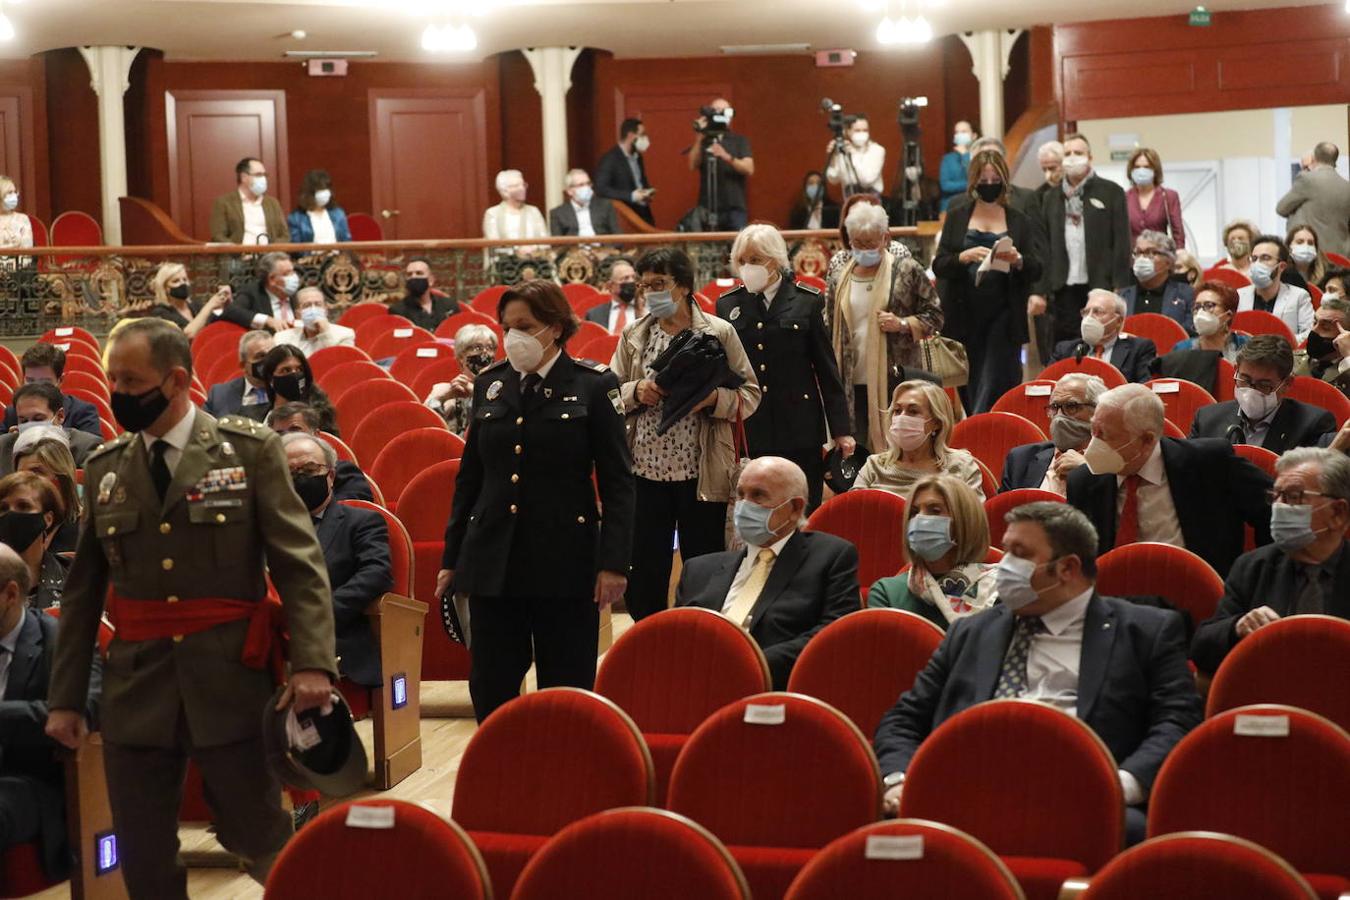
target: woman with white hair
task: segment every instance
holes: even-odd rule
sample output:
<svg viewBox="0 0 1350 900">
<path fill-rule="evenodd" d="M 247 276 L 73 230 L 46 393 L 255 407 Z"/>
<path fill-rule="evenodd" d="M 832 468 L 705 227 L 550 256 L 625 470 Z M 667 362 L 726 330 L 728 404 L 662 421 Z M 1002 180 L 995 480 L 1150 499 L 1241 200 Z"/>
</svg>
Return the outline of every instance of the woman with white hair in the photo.
<svg viewBox="0 0 1350 900">
<path fill-rule="evenodd" d="M 515 240 L 547 237 L 549 232 L 540 208 L 526 204 L 527 185 L 520 170 L 503 170 L 496 175 L 495 186 L 502 200 L 499 204 L 486 210 L 483 220 L 483 233 L 485 238 L 491 240 Z M 538 248 L 528 247 L 518 247 L 520 252 L 529 252 Z"/>
<path fill-rule="evenodd" d="M 151 280 L 154 297 L 153 303 L 131 304 L 128 311 L 134 315 L 148 315 L 166 320 L 183 330 L 190 341 L 197 333 L 215 320 L 215 314 L 229 302 L 231 295 L 230 287 L 223 285 L 204 303 L 191 300 L 191 287 L 186 268 L 181 263 L 167 262 L 160 265 Z"/>
<path fill-rule="evenodd" d="M 908 254 L 889 254 L 889 222 L 884 208 L 878 204 L 852 203 L 843 223 L 849 254 L 836 269 L 832 266 L 826 286 L 826 318 L 831 328 L 833 349 L 846 392 L 855 439 L 869 448 L 883 448 L 889 423 L 885 407 L 893 385 L 907 379 L 903 370 L 922 368 L 919 341 L 942 328 L 943 317 L 937 293 L 922 266 Z"/>
<path fill-rule="evenodd" d="M 717 300 L 717 315 L 731 323 L 748 355 L 762 392 L 760 407 L 744 422 L 751 456 L 778 455 L 796 463 L 806 475 L 808 486 L 808 512 L 819 505 L 823 490 L 824 467 L 821 449 L 832 438 L 846 457 L 855 450 L 847 401 L 824 318 L 824 299 L 818 290 L 794 281 L 783 236 L 773 225 L 758 223 L 747 226 L 736 236 L 731 255 L 732 270 L 744 283 Z"/>
<path fill-rule="evenodd" d="M 456 331 L 454 339 L 454 350 L 461 372 L 452 381 L 435 383 L 424 403 L 445 418 L 449 430 L 463 437 L 471 421 L 474 378 L 494 363 L 498 344 L 496 334 L 484 324 L 466 324 Z"/>
</svg>

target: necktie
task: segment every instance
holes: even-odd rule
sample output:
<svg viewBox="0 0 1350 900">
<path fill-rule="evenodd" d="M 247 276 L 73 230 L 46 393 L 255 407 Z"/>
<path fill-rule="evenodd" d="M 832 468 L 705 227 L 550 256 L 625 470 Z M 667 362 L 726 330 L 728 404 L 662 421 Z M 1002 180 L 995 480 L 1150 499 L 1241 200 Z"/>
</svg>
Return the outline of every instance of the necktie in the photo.
<svg viewBox="0 0 1350 900">
<path fill-rule="evenodd" d="M 1139 541 L 1138 516 L 1138 489 L 1141 479 L 1138 473 L 1127 477 L 1124 482 L 1125 494 L 1124 504 L 1121 511 L 1116 532 L 1116 540 L 1114 546 L 1119 547 Z"/>
<path fill-rule="evenodd" d="M 279 304 L 280 312 L 280 317 L 284 323 L 289 327 L 294 324 L 294 317 L 292 312 L 291 305 L 288 299 L 282 299 Z"/>
<path fill-rule="evenodd" d="M 165 458 L 166 451 L 171 447 L 167 441 L 161 439 L 154 442 L 151 447 L 150 473 L 153 484 L 162 503 L 173 479 Z"/>
<path fill-rule="evenodd" d="M 773 550 L 769 548 L 760 548 L 749 577 L 742 586 L 724 615 L 739 627 L 744 628 L 755 603 L 758 599 L 766 583 L 774 556 Z"/>
<path fill-rule="evenodd" d="M 521 384 L 521 392 L 524 397 L 530 397 L 537 391 L 538 387 L 542 380 L 540 376 L 536 373 L 530 373 L 523 378 Z"/>
<path fill-rule="evenodd" d="M 1093 357 L 1097 359 L 1102 359 L 1104 354 L 1104 345 L 1099 345 L 1094 349 L 1093 353 Z"/>
<path fill-rule="evenodd" d="M 1016 618 L 1014 633 L 1002 666 L 993 699 L 1017 698 L 1025 694 L 1029 689 L 1027 668 L 1032 637 L 1046 630 L 1040 617 L 1032 616 L 1025 616 Z"/>
<path fill-rule="evenodd" d="M 614 325 L 612 332 L 616 334 L 621 333 L 626 326 L 627 322 L 627 305 L 619 303 Z"/>
<path fill-rule="evenodd" d="M 1293 612 L 1300 615 L 1324 613 L 1324 595 L 1322 585 L 1323 570 L 1321 566 L 1300 566 L 1299 570 L 1303 585 L 1297 597 Z"/>
</svg>

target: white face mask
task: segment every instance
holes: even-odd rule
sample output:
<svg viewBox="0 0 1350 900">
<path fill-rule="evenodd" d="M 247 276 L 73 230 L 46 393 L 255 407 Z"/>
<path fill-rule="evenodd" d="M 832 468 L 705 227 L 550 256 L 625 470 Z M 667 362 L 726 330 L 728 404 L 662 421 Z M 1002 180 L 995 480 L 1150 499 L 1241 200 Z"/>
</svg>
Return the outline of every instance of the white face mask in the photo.
<svg viewBox="0 0 1350 900">
<path fill-rule="evenodd" d="M 511 366 L 518 372 L 525 374 L 533 372 L 537 369 L 544 354 L 544 348 L 536 336 L 547 330 L 546 326 L 535 333 L 531 333 L 516 329 L 510 329 L 506 335 L 504 345 L 505 353 Z"/>
<path fill-rule="evenodd" d="M 1088 170 L 1089 162 L 1087 155 L 1075 154 L 1066 154 L 1063 160 L 1063 168 L 1066 173 L 1076 176 L 1084 173 Z"/>
<path fill-rule="evenodd" d="M 1094 475 L 1117 474 L 1123 470 L 1127 462 L 1121 452 L 1099 437 L 1093 436 L 1090 441 L 1084 453 L 1084 459 L 1090 470 Z M 1133 440 L 1125 445 L 1126 448 L 1137 441 Z"/>
<path fill-rule="evenodd" d="M 859 148 L 865 147 L 870 138 L 870 132 L 862 131 L 852 133 L 851 138 L 853 145 Z"/>
<path fill-rule="evenodd" d="M 1258 422 L 1264 419 L 1273 412 L 1281 402 L 1277 393 L 1265 394 L 1253 387 L 1236 387 L 1234 392 L 1236 401 L 1244 416 L 1251 422 Z"/>
<path fill-rule="evenodd" d="M 326 321 L 327 317 L 326 309 L 319 307 L 314 307 L 310 306 L 301 310 L 301 316 L 303 323 L 307 326 L 312 326 L 321 320 Z"/>
<path fill-rule="evenodd" d="M 1198 334 L 1205 337 L 1211 336 L 1215 334 L 1220 330 L 1221 324 L 1219 317 L 1215 314 L 1207 310 L 1202 310 L 1195 313 L 1193 317 L 1193 323 Z"/>
<path fill-rule="evenodd" d="M 1015 556 L 1007 553 L 995 568 L 995 581 L 999 603 L 1015 612 L 1036 602 L 1042 593 L 1054 589 L 1048 587 L 1042 591 L 1036 589 L 1032 584 L 1031 580 L 1039 566 L 1034 561 Z"/>
<path fill-rule="evenodd" d="M 330 189 L 322 189 L 315 192 L 314 197 L 315 202 L 318 207 L 323 208 L 327 206 L 331 199 L 332 193 Z"/>
<path fill-rule="evenodd" d="M 1295 261 L 1304 264 L 1308 264 L 1314 261 L 1317 256 L 1317 248 L 1310 244 L 1295 244 L 1290 247 L 1290 254 Z"/>
<path fill-rule="evenodd" d="M 740 269 L 740 276 L 749 292 L 759 294 L 763 292 L 769 283 L 769 269 L 762 265 L 742 265 Z"/>
<path fill-rule="evenodd" d="M 1082 318 L 1080 328 L 1082 339 L 1090 346 L 1095 347 L 1103 341 L 1106 333 L 1106 326 L 1094 316 L 1089 315 Z"/>
<path fill-rule="evenodd" d="M 636 151 L 640 153 L 646 153 L 650 146 L 650 140 L 648 136 L 644 134 L 637 137 L 634 142 L 633 146 Z"/>
<path fill-rule="evenodd" d="M 250 183 L 250 190 L 256 196 L 261 197 L 266 193 L 268 185 L 267 175 L 261 175 L 259 176 L 251 176 Z"/>
<path fill-rule="evenodd" d="M 11 192 L 3 196 L 3 205 L 5 210 L 10 211 L 17 209 L 19 202 L 19 196 L 17 192 Z"/>
<path fill-rule="evenodd" d="M 1150 280 L 1157 274 L 1155 264 L 1152 258 L 1148 256 L 1140 256 L 1135 258 L 1132 266 L 1134 275 L 1141 281 L 1146 281 Z"/>
<path fill-rule="evenodd" d="M 897 414 L 892 417 L 891 425 L 888 433 L 891 440 L 899 449 L 908 452 L 918 449 L 929 439 L 930 433 L 927 420 L 922 417 L 908 414 Z"/>
</svg>

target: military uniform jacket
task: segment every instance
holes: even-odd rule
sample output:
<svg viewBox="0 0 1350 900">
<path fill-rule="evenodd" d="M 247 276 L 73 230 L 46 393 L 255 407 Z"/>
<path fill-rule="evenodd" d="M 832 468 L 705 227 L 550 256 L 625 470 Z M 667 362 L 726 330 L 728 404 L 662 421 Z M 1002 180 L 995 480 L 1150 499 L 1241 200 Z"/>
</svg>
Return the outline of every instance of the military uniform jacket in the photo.
<svg viewBox="0 0 1350 900">
<path fill-rule="evenodd" d="M 597 571 L 628 573 L 634 520 L 635 491 L 617 378 L 605 365 L 575 361 L 563 351 L 531 397 L 521 397 L 521 375 L 503 361 L 482 372 L 474 382 L 473 420 L 468 431 L 445 541 L 443 567 L 455 571 L 454 590 L 482 597 L 580 598 L 592 596 Z M 597 486 L 604 514 L 601 519 L 596 502 Z"/>
<path fill-rule="evenodd" d="M 784 273 L 781 285 L 767 311 L 761 297 L 740 286 L 717 299 L 717 314 L 733 324 L 760 383 L 762 398 L 756 413 L 744 421 L 752 456 L 819 446 L 835 435 L 851 434 L 848 405 L 824 319 L 824 299 L 816 289 L 793 282 L 789 273 Z"/>
<path fill-rule="evenodd" d="M 89 456 L 86 467 L 85 513 L 75 558 L 67 581 L 49 700 L 52 709 L 83 709 L 93 650 L 107 589 L 136 602 L 185 602 L 194 597 L 262 601 L 265 596 L 264 562 L 284 606 L 291 669 L 317 669 L 336 675 L 332 602 L 323 557 L 307 510 L 294 491 L 279 437 L 266 427 L 237 416 L 221 420 L 195 409 L 193 428 L 162 504 L 149 474 L 149 454 L 139 434 L 124 434 Z M 120 744 L 168 748 L 177 746 L 178 723 L 184 718 L 194 746 L 218 746 L 252 738 L 260 732 L 263 707 L 275 689 L 271 671 L 248 667 L 240 660 L 249 622 L 240 620 L 181 637 L 135 642 L 113 639 L 104 667 L 102 725 L 106 740 Z"/>
</svg>

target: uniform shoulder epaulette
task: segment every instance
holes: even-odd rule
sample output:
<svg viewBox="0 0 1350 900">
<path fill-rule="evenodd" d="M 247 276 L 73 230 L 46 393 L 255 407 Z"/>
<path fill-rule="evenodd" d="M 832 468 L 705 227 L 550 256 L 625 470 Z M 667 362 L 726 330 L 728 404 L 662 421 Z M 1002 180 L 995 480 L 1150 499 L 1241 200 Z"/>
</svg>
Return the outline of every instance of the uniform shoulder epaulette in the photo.
<svg viewBox="0 0 1350 900">
<path fill-rule="evenodd" d="M 800 281 L 793 281 L 797 290 L 802 291 L 819 296 L 821 293 L 820 289 L 812 285 L 807 284 Z"/>
<path fill-rule="evenodd" d="M 237 435 L 253 437 L 259 439 L 264 439 L 273 433 L 271 429 L 253 419 L 243 416 L 229 415 L 220 418 L 217 422 L 219 429 Z"/>
<path fill-rule="evenodd" d="M 134 435 L 129 432 L 124 432 L 112 440 L 104 443 L 100 445 L 88 454 L 86 458 L 86 463 L 93 460 L 125 445 Z"/>
<path fill-rule="evenodd" d="M 717 299 L 720 300 L 742 293 L 748 292 L 744 284 L 739 282 L 735 287 L 721 294 Z"/>
<path fill-rule="evenodd" d="M 479 376 L 501 369 L 509 364 L 509 360 L 504 359 L 493 362 L 491 365 L 479 372 Z"/>
<path fill-rule="evenodd" d="M 609 371 L 609 365 L 590 359 L 574 359 L 578 366 L 584 369 L 599 373 L 604 373 Z"/>
</svg>

